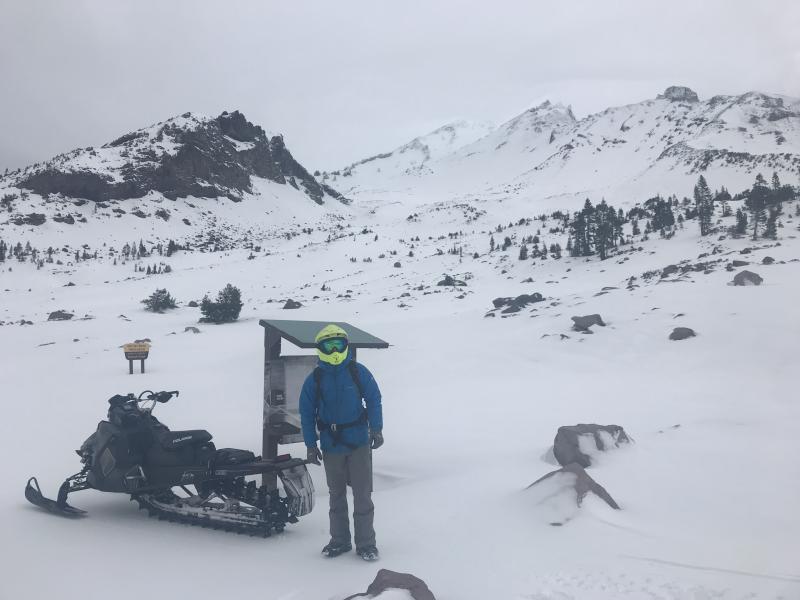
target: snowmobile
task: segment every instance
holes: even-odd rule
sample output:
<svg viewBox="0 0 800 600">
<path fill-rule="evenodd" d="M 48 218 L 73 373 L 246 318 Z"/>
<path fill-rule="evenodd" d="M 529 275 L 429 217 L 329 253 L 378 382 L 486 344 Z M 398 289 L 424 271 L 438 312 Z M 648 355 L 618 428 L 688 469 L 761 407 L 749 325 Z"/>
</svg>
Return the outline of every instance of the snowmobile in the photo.
<svg viewBox="0 0 800 600">
<path fill-rule="evenodd" d="M 80 472 L 68 477 L 60 487 L 56 501 L 44 496 L 35 477 L 29 478 L 25 491 L 26 500 L 50 512 L 67 517 L 81 517 L 87 513 L 67 503 L 68 494 L 87 489 L 126 494 L 151 516 L 166 520 L 266 537 L 284 530 L 286 523 L 296 523 L 298 518 L 311 512 L 314 501 L 314 488 L 304 460 L 285 455 L 272 459 L 264 459 L 250 451 L 230 448 L 216 449 L 210 433 L 204 430 L 171 431 L 153 415 L 153 408 L 179 395 L 178 391 L 146 391 L 138 395 L 116 395 L 109 399 L 108 420 L 99 422 L 97 429 L 76 452 L 84 465 Z M 245 478 L 262 474 L 264 484 Z M 279 477 L 286 495 L 281 495 L 277 483 Z"/>
</svg>

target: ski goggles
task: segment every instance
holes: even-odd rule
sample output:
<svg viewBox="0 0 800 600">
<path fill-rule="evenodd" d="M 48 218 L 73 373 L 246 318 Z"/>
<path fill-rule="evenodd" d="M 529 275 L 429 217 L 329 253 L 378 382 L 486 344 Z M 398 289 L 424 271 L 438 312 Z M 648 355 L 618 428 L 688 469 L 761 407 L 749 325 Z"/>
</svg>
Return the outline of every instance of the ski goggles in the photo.
<svg viewBox="0 0 800 600">
<path fill-rule="evenodd" d="M 329 355 L 335 352 L 344 352 L 348 345 L 348 339 L 341 337 L 333 337 L 335 338 L 330 338 L 320 341 L 317 345 L 317 349 L 324 354 Z"/>
</svg>

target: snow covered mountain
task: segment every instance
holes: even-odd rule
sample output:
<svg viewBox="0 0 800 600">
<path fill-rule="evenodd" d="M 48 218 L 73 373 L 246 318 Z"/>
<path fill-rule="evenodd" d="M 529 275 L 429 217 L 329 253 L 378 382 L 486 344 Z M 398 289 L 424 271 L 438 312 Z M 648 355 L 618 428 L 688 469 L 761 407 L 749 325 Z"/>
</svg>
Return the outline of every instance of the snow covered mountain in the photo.
<svg viewBox="0 0 800 600">
<path fill-rule="evenodd" d="M 430 162 L 443 157 L 472 142 L 490 133 L 495 128 L 490 122 L 474 122 L 459 120 L 445 125 L 425 135 L 416 138 L 390 152 L 376 155 L 357 162 L 334 174 L 349 177 L 356 175 L 358 179 L 370 178 L 378 183 L 387 174 L 403 173 L 407 175 L 418 176 L 432 171 L 426 166 Z"/>
<path fill-rule="evenodd" d="M 413 187 L 416 195 L 484 193 L 534 196 L 538 199 L 564 195 L 578 196 L 595 193 L 623 201 L 633 195 L 667 190 L 689 194 L 699 173 L 708 172 L 711 180 L 724 178 L 728 185 L 746 187 L 757 171 L 778 171 L 780 176 L 794 178 L 800 165 L 800 99 L 751 92 L 737 96 L 717 96 L 701 102 L 691 88 L 671 87 L 654 99 L 610 109 L 577 120 L 569 107 L 548 102 L 529 110 L 486 134 L 444 155 L 425 161 L 425 170 L 410 171 L 403 166 L 393 169 L 389 159 L 380 159 L 380 171 L 365 169 L 363 161 L 339 172 L 327 174 L 322 178 L 359 199 L 369 198 L 376 192 L 406 192 Z M 398 150 L 385 156 L 396 156 Z"/>
<path fill-rule="evenodd" d="M 31 238 L 46 237 L 52 245 L 87 238 L 115 240 L 114 235 L 122 230 L 147 237 L 195 237 L 205 230 L 240 229 L 241 238 L 249 228 L 284 224 L 293 218 L 325 214 L 318 205 L 334 211 L 350 202 L 332 188 L 320 182 L 295 160 L 280 135 L 270 135 L 262 128 L 249 122 L 239 111 L 212 118 L 188 113 L 124 135 L 98 148 L 77 149 L 52 159 L 0 177 L 0 194 L 6 219 L 0 218 L 0 227 Z M 121 219 L 121 224 L 109 228 L 108 219 Z M 167 223 L 174 216 L 183 226 Z"/>
</svg>

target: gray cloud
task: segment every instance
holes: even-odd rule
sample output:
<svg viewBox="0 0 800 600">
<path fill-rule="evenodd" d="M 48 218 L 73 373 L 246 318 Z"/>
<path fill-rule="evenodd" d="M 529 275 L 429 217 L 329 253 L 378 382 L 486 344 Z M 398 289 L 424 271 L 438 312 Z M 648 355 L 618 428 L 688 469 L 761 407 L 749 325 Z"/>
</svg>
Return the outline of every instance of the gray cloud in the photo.
<svg viewBox="0 0 800 600">
<path fill-rule="evenodd" d="M 702 96 L 758 90 L 800 96 L 800 4 L 794 0 L 749 1 L 723 0 L 657 2 L 653 0 L 544 2 L 320 0 L 296 2 L 157 0 L 48 0 L 7 0 L 0 15 L 0 168 L 22 166 L 76 147 L 101 144 L 124 132 L 188 111 L 211 114 L 236 108 L 269 130 L 282 132 L 297 158 L 312 168 L 333 168 L 394 146 L 457 117 L 503 121 L 546 97 L 572 104 L 577 115 L 651 97 L 670 84 L 690 85 Z"/>
</svg>

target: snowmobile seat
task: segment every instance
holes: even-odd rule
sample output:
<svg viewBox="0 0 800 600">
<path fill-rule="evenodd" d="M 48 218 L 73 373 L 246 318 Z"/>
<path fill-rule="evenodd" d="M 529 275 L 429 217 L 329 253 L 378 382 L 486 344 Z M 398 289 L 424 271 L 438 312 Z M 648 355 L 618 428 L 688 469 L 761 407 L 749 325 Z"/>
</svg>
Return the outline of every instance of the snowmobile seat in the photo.
<svg viewBox="0 0 800 600">
<path fill-rule="evenodd" d="M 190 446 L 202 445 L 211 441 L 212 436 L 207 430 L 187 430 L 183 431 L 172 431 L 165 433 L 161 439 L 161 445 L 166 450 L 176 450 Z"/>
</svg>

